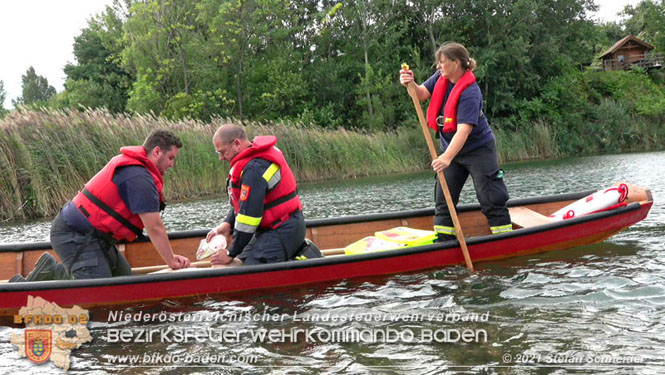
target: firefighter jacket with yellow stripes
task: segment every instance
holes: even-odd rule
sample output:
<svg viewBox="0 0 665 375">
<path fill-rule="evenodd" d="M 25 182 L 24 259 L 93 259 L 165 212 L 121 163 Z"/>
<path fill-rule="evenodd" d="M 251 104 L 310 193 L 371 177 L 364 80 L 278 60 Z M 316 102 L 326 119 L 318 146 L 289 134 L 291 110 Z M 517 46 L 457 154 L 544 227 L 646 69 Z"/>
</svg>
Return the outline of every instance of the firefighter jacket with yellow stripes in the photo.
<svg viewBox="0 0 665 375">
<path fill-rule="evenodd" d="M 283 222 L 287 220 L 291 214 L 298 210 L 302 210 L 302 205 L 297 192 L 296 180 L 282 153 L 275 145 L 277 140 L 276 136 L 257 136 L 252 142 L 252 146 L 237 155 L 231 162 L 231 168 L 229 172 L 228 186 L 230 202 L 236 215 L 235 222 L 235 229 L 240 229 L 244 232 L 255 232 L 257 228 L 263 229 L 270 228 L 275 229 Z M 272 163 L 263 174 L 263 178 L 267 183 L 263 204 L 263 217 L 248 216 L 240 213 L 240 203 L 246 201 L 251 198 L 253 193 L 251 185 L 243 184 L 242 178 L 245 166 L 252 160 L 257 158 L 266 160 Z"/>
</svg>

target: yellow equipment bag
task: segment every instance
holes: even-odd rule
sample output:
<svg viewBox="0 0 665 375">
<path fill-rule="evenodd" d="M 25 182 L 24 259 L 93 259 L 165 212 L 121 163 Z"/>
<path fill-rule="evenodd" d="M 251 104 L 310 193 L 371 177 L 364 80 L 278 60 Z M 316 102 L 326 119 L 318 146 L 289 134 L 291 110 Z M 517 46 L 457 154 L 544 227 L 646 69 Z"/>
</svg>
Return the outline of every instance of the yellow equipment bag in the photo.
<svg viewBox="0 0 665 375">
<path fill-rule="evenodd" d="M 392 229 L 376 232 L 375 231 L 375 236 L 380 239 L 394 242 L 405 245 L 407 247 L 412 247 L 433 244 L 437 236 L 434 231 L 423 230 L 404 227 L 397 227 Z"/>
<path fill-rule="evenodd" d="M 406 247 L 405 245 L 396 243 L 395 242 L 383 240 L 373 236 L 368 236 L 349 245 L 344 249 L 346 255 L 355 255 L 388 250 Z"/>
<path fill-rule="evenodd" d="M 345 255 L 354 255 L 403 248 L 432 244 L 436 238 L 436 232 L 403 227 L 397 227 L 387 230 L 375 232 L 375 236 L 366 237 L 347 246 L 345 250 Z"/>
</svg>

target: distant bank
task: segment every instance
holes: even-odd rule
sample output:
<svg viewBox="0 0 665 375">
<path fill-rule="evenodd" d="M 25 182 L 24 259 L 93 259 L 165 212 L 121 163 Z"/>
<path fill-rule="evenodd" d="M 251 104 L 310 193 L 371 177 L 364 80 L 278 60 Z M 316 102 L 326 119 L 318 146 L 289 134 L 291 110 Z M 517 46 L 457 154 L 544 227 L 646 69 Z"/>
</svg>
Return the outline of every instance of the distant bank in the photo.
<svg viewBox="0 0 665 375">
<path fill-rule="evenodd" d="M 148 133 L 155 128 L 167 128 L 179 135 L 184 143 L 174 167 L 166 174 L 165 195 L 167 200 L 192 199 L 224 192 L 228 165 L 220 162 L 212 147 L 211 137 L 220 124 L 234 120 L 218 119 L 208 123 L 188 120 L 174 121 L 142 115 L 112 115 L 102 110 L 77 111 L 73 110 L 43 110 L 39 111 L 15 111 L 0 121 L 0 221 L 52 216 L 123 146 L 141 144 Z M 278 146 L 284 153 L 299 181 L 310 181 L 348 178 L 425 170 L 429 168 L 428 153 L 419 126 L 405 126 L 391 132 L 366 133 L 341 129 L 330 129 L 293 123 L 261 124 L 251 123 L 245 125 L 249 136 L 273 134 L 278 137 Z M 545 124 L 539 123 L 519 132 L 507 132 L 495 129 L 501 162 L 567 156 L 567 147 Z M 662 135 L 650 136 L 651 142 L 644 149 L 656 149 L 664 144 Z M 596 135 L 590 133 L 588 142 L 592 142 Z"/>
</svg>

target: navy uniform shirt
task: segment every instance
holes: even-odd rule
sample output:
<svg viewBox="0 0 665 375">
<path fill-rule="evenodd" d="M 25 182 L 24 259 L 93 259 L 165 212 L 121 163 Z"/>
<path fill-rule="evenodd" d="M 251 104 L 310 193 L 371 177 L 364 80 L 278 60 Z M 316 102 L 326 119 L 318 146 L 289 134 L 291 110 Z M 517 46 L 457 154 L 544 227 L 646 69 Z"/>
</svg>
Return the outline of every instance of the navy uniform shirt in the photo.
<svg viewBox="0 0 665 375">
<path fill-rule="evenodd" d="M 235 257 L 240 254 L 246 245 L 247 245 L 258 228 L 258 222 L 256 226 L 244 224 L 239 219 L 239 215 L 251 218 L 258 219 L 263 217 L 264 205 L 265 196 L 268 190 L 268 181 L 264 178 L 264 174 L 273 163 L 261 158 L 255 158 L 248 162 L 242 172 L 239 184 L 246 187 L 247 192 L 246 197 L 241 196 L 239 203 L 239 211 L 237 216 L 232 207 L 224 220 L 224 221 L 230 223 L 233 229 L 234 239 L 229 249 L 230 255 Z"/>
<path fill-rule="evenodd" d="M 457 124 L 468 124 L 473 125 L 473 130 L 469 135 L 460 153 L 461 154 L 471 151 L 493 140 L 494 136 L 492 132 L 487 119 L 482 110 L 482 94 L 478 85 L 475 82 L 461 93 L 457 110 Z M 443 133 L 441 125 L 439 131 L 441 143 L 441 152 L 444 152 L 455 133 Z M 438 71 L 423 84 L 431 94 L 434 90 L 435 85 L 442 72 Z M 446 92 L 440 114 L 442 116 L 449 95 L 454 85 L 451 81 Z"/>
<path fill-rule="evenodd" d="M 160 207 L 159 200 L 159 195 L 153 177 L 145 167 L 134 165 L 117 168 L 112 179 L 118 188 L 119 194 L 129 209 L 131 213 L 136 214 L 158 212 Z M 81 233 L 87 233 L 93 228 L 85 216 L 74 205 L 70 200 L 62 210 L 61 215 L 68 225 L 73 229 Z"/>
</svg>

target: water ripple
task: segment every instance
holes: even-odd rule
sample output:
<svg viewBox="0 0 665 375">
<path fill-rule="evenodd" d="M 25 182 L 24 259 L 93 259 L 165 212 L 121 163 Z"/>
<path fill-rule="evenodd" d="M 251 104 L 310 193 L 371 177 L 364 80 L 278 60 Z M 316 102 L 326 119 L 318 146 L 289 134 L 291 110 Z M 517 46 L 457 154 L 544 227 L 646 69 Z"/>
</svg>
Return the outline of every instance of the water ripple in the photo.
<svg viewBox="0 0 665 375">
<path fill-rule="evenodd" d="M 535 196 L 605 187 L 616 181 L 627 181 L 651 188 L 656 203 L 647 219 L 601 244 L 476 265 L 476 272 L 470 276 L 463 266 L 403 275 L 372 277 L 252 293 L 203 297 L 190 301 L 167 301 L 123 308 L 124 313 L 149 312 L 190 313 L 202 322 L 151 323 L 143 325 L 131 322 L 106 322 L 107 310 L 97 310 L 89 328 L 95 340 L 72 353 L 73 372 L 112 374 L 162 373 L 171 374 L 237 373 L 260 374 L 280 373 L 299 374 L 463 374 L 570 374 L 660 374 L 665 366 L 665 252 L 665 207 L 659 203 L 665 201 L 665 152 L 605 156 L 505 165 L 507 185 L 513 197 Z M 411 331 L 417 336 L 426 331 L 457 329 L 486 330 L 488 342 L 471 343 L 419 342 L 310 342 L 302 339 L 291 342 L 255 342 L 246 338 L 235 342 L 143 343 L 108 343 L 101 339 L 109 329 L 120 328 L 172 328 L 255 330 L 309 329 L 316 333 L 336 329 Z M 307 217 L 325 217 L 431 206 L 432 176 L 428 174 L 303 185 L 302 192 Z M 253 364 L 235 362 L 229 367 L 115 367 L 108 362 L 115 355 L 144 353 L 178 354 L 191 353 L 256 356 L 259 362 Z M 228 208 L 222 197 L 211 200 L 170 205 L 165 220 L 170 230 L 192 229 L 214 225 Z M 617 364 L 601 366 L 586 363 L 544 367 L 533 364 L 505 363 L 504 354 L 564 358 L 599 358 L 604 355 L 640 358 L 641 363 L 634 366 Z M 19 360 L 8 338 L 12 328 L 0 326 L 0 368 L 3 373 L 39 374 L 56 369 L 52 365 L 32 366 L 28 360 Z M 48 229 L 48 223 L 0 227 L 2 239 L 42 240 Z M 277 321 L 247 320 L 206 322 L 214 317 L 269 313 L 288 317 Z M 472 185 L 464 187 L 462 202 L 475 202 Z M 313 320 L 327 315 L 346 316 L 346 320 Z M 362 316 L 377 316 L 385 318 L 364 320 Z"/>
</svg>

